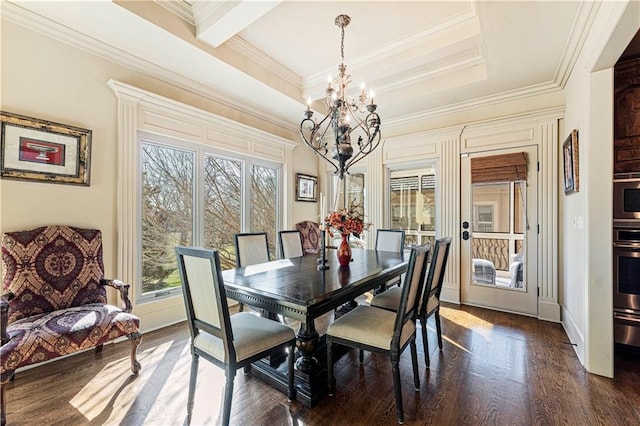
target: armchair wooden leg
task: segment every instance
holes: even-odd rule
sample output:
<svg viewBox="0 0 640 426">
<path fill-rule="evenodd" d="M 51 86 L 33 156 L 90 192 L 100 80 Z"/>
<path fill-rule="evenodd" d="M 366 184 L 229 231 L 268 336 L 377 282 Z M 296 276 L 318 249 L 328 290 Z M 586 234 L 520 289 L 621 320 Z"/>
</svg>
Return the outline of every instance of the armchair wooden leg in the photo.
<svg viewBox="0 0 640 426">
<path fill-rule="evenodd" d="M 1 413 L 0 414 L 0 424 L 3 426 L 6 424 L 6 403 L 5 390 L 5 386 L 9 381 L 13 380 L 14 376 L 15 370 L 9 370 L 2 374 L 1 377 L 0 402 Z"/>
<path fill-rule="evenodd" d="M 137 375 L 141 368 L 141 364 L 137 360 L 137 349 L 142 339 L 142 334 L 137 332 L 136 333 L 132 333 L 126 336 L 130 341 L 131 339 L 132 344 L 130 357 L 131 359 L 131 370 L 133 374 Z"/>
<path fill-rule="evenodd" d="M 103 344 L 100 344 L 96 346 L 95 351 L 97 353 L 101 353 L 103 349 Z"/>
</svg>

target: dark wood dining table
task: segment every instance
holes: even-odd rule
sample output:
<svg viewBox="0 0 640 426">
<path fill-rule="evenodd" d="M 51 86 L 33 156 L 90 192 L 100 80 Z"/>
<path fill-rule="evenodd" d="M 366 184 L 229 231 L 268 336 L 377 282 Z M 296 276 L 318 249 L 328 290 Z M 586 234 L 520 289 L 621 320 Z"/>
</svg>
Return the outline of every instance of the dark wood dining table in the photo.
<svg viewBox="0 0 640 426">
<path fill-rule="evenodd" d="M 327 250 L 326 261 L 327 270 L 318 268 L 318 254 L 308 254 L 301 257 L 280 260 L 222 271 L 227 297 L 263 310 L 275 316 L 279 315 L 300 321 L 297 337 L 296 384 L 297 400 L 310 408 L 326 393 L 327 378 L 324 339 L 316 329 L 315 320 L 325 314 L 353 304 L 353 300 L 370 290 L 381 287 L 384 283 L 406 271 L 408 258 L 405 254 L 353 248 L 350 265 L 343 267 L 338 264 L 335 250 Z M 253 363 L 251 372 L 281 391 L 286 391 L 286 377 L 277 361 Z"/>
</svg>

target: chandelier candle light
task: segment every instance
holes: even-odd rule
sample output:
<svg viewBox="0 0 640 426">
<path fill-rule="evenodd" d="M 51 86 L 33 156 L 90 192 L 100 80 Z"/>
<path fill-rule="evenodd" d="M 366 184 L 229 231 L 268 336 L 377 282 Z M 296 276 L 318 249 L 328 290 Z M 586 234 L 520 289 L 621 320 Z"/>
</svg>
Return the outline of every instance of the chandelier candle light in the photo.
<svg viewBox="0 0 640 426">
<path fill-rule="evenodd" d="M 380 123 L 380 118 L 376 112 L 377 106 L 374 102 L 372 91 L 367 97 L 363 83 L 360 95 L 355 99 L 348 95 L 348 87 L 351 82 L 351 75 L 346 72 L 347 67 L 344 62 L 344 30 L 351 20 L 349 16 L 343 14 L 336 17 L 335 23 L 341 30 L 341 61 L 338 67 L 338 74 L 333 81 L 336 87 L 332 87 L 331 76 L 326 91 L 325 101 L 328 109 L 327 114 L 321 121 L 317 122 L 313 117 L 314 113 L 311 109 L 311 98 L 308 98 L 305 116 L 300 125 L 300 131 L 303 141 L 320 156 L 333 166 L 336 175 L 341 179 L 348 173 L 348 169 L 376 149 L 381 140 Z M 333 146 L 329 154 L 330 147 L 325 137 L 330 128 L 333 132 Z M 352 146 L 352 136 L 357 138 L 357 146 Z"/>
</svg>

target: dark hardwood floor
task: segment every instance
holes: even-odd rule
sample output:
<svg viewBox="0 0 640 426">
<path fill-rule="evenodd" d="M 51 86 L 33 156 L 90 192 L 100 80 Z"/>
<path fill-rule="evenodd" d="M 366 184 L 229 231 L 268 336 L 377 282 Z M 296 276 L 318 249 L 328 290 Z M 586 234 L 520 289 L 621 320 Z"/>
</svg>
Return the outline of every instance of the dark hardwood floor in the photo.
<svg viewBox="0 0 640 426">
<path fill-rule="evenodd" d="M 444 348 L 441 353 L 437 347 L 433 318 L 429 319 L 431 368 L 425 369 L 421 343 L 419 339 L 419 365 L 422 371 L 420 392 L 414 392 L 409 350 L 403 354 L 401 363 L 405 424 L 428 425 L 636 425 L 640 424 L 640 355 L 620 352 L 616 355 L 616 378 L 612 380 L 587 373 L 580 364 L 561 326 L 527 317 L 464 306 L 445 305 L 442 309 Z M 14 382 L 7 384 L 7 419 L 9 425 L 79 425 L 83 424 L 136 425 L 178 425 L 184 423 L 190 362 L 187 324 L 180 324 L 145 335 L 138 354 L 143 367 L 139 377 L 129 375 L 128 342 L 105 346 L 101 354 L 90 352 L 18 373 Z M 396 418 L 390 362 L 383 356 L 365 353 L 364 364 L 359 365 L 357 351 L 350 351 L 336 363 L 336 395 L 324 398 L 315 408 L 309 409 L 297 403 L 288 403 L 285 396 L 251 376 L 237 374 L 230 423 L 240 425 L 317 425 L 396 424 Z M 201 361 L 192 425 L 218 423 L 224 382 L 224 372 L 205 361 Z"/>
</svg>

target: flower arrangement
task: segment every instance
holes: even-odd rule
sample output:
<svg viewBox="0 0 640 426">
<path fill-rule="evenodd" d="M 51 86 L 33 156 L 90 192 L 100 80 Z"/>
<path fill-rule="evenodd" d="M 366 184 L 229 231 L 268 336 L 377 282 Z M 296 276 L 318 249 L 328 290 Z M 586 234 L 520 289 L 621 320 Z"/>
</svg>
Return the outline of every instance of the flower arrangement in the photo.
<svg viewBox="0 0 640 426">
<path fill-rule="evenodd" d="M 349 209 L 343 209 L 329 213 L 324 220 L 325 227 L 329 232 L 329 233 L 333 238 L 333 231 L 343 234 L 348 233 L 352 234 L 356 237 L 359 238 L 368 225 L 365 224 L 361 215 L 357 210 L 357 209 L 353 207 Z"/>
</svg>

